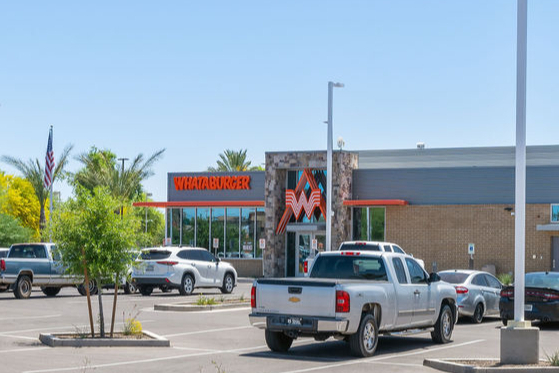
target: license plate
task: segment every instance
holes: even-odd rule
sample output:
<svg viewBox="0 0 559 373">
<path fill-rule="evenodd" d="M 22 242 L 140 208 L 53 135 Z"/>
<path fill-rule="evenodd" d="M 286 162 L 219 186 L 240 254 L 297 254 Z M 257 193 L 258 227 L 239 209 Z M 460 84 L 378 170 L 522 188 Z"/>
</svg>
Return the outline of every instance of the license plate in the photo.
<svg viewBox="0 0 559 373">
<path fill-rule="evenodd" d="M 154 266 L 152 265 L 147 265 L 146 267 L 146 271 L 152 272 L 154 270 Z"/>
<path fill-rule="evenodd" d="M 288 324 L 297 326 L 301 326 L 301 319 L 299 318 L 288 318 Z"/>
<path fill-rule="evenodd" d="M 525 304 L 525 308 L 524 306 L 525 311 L 531 312 L 533 308 L 533 305 L 531 304 Z"/>
</svg>

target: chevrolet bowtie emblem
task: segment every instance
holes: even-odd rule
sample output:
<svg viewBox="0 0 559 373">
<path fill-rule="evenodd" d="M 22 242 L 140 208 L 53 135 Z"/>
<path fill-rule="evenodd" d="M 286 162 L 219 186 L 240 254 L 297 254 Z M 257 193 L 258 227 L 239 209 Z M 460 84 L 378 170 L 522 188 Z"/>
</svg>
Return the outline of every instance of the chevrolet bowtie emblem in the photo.
<svg viewBox="0 0 559 373">
<path fill-rule="evenodd" d="M 300 298 L 296 297 L 290 297 L 288 300 L 291 302 L 296 303 L 300 302 Z"/>
</svg>

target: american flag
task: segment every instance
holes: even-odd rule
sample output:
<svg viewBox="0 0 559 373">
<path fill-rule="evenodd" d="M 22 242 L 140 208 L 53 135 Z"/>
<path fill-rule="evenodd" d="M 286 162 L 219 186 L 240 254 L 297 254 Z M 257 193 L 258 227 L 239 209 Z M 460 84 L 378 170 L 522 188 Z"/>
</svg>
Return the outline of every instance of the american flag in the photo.
<svg viewBox="0 0 559 373">
<path fill-rule="evenodd" d="M 45 166 L 44 185 L 47 190 L 51 186 L 53 179 L 53 171 L 55 166 L 54 153 L 52 145 L 52 128 L 51 126 L 49 133 L 48 143 L 47 148 L 45 160 L 46 161 Z"/>
</svg>

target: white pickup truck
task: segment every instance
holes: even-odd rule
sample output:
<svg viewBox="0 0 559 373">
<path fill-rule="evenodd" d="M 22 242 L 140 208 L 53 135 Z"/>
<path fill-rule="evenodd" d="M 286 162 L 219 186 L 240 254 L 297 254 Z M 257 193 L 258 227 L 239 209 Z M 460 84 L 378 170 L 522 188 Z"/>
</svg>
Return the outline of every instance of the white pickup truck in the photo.
<svg viewBox="0 0 559 373">
<path fill-rule="evenodd" d="M 406 254 L 365 251 L 337 251 L 320 253 L 316 258 L 308 278 L 259 279 L 254 282 L 251 293 L 252 313 L 248 316 L 252 325 L 265 330 L 266 343 L 272 351 L 285 352 L 290 348 L 293 340 L 299 337 L 313 337 L 320 342 L 331 337 L 349 342 L 352 355 L 363 357 L 373 356 L 378 343 L 378 334 L 428 330 L 436 343 L 446 343 L 450 341 L 457 315 L 455 290 L 453 286 L 441 281 L 437 274 L 428 275 L 415 259 Z"/>
</svg>

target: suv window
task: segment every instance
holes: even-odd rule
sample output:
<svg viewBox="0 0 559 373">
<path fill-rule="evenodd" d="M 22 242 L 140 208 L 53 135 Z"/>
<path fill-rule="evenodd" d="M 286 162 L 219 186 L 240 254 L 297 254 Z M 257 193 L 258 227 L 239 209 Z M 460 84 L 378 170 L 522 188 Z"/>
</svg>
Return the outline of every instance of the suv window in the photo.
<svg viewBox="0 0 559 373">
<path fill-rule="evenodd" d="M 427 279 L 425 273 L 421 267 L 415 260 L 408 258 L 406 258 L 406 264 L 411 277 L 411 283 L 427 283 Z"/>
<path fill-rule="evenodd" d="M 402 249 L 398 246 L 397 245 L 393 245 L 392 247 L 394 251 L 394 252 L 404 254 L 406 254 L 403 249 Z"/>
<path fill-rule="evenodd" d="M 210 252 L 203 250 L 199 250 L 201 257 L 200 261 L 201 260 L 211 262 L 215 262 L 216 260 L 214 256 Z"/>
<path fill-rule="evenodd" d="M 394 258 L 392 259 L 395 270 L 397 277 L 398 282 L 401 283 L 407 283 L 407 278 L 402 260 L 399 258 Z"/>
<path fill-rule="evenodd" d="M 339 251 L 382 251 L 379 245 L 374 244 L 358 243 L 343 243 L 340 247 Z"/>
<path fill-rule="evenodd" d="M 483 274 L 478 274 L 473 278 L 472 283 L 473 284 L 475 285 L 487 287 L 488 285 Z"/>
<path fill-rule="evenodd" d="M 32 258 L 46 259 L 47 257 L 44 245 L 19 245 L 12 247 L 9 253 L 9 258 L 25 258 L 34 259 Z"/>
<path fill-rule="evenodd" d="M 393 252 L 393 251 L 390 245 L 384 245 L 383 248 L 384 246 L 384 251 L 387 252 Z"/>
<path fill-rule="evenodd" d="M 177 252 L 177 257 L 181 258 L 182 259 L 190 260 L 194 260 L 194 258 L 192 254 L 193 251 L 191 250 L 183 250 L 178 253 Z"/>
<path fill-rule="evenodd" d="M 142 260 L 159 260 L 168 258 L 170 256 L 171 252 L 166 250 L 163 251 L 159 250 L 143 250 L 140 255 Z"/>
</svg>

